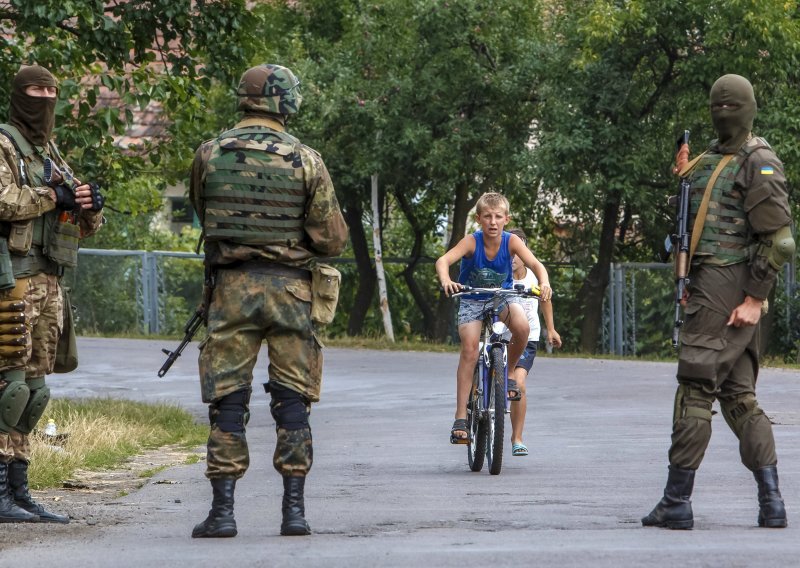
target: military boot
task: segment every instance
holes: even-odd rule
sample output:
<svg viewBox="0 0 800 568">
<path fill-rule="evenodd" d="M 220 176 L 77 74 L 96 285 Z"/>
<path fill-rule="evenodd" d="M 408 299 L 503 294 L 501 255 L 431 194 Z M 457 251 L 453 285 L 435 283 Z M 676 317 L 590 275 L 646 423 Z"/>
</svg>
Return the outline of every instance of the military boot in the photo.
<svg viewBox="0 0 800 568">
<path fill-rule="evenodd" d="M 210 479 L 213 491 L 212 507 L 206 519 L 195 526 L 192 532 L 192 538 L 206 538 L 233 537 L 238 534 L 233 512 L 234 502 L 234 493 L 236 480 L 232 478 Z"/>
<path fill-rule="evenodd" d="M 32 514 L 38 516 L 38 522 L 46 522 L 66 524 L 70 522 L 69 516 L 61 515 L 48 511 L 40 504 L 33 500 L 28 487 L 28 462 L 23 460 L 14 460 L 8 464 L 8 481 L 10 492 L 17 506 Z"/>
<path fill-rule="evenodd" d="M 9 488 L 8 480 L 9 464 L 0 462 L 0 523 L 21 522 L 39 522 L 38 515 L 21 508 L 15 503 Z"/>
<path fill-rule="evenodd" d="M 669 466 L 668 478 L 664 492 L 664 496 L 651 512 L 651 513 L 642 519 L 642 525 L 647 526 L 665 527 L 672 529 L 693 529 L 693 515 L 690 498 L 692 493 L 695 474 L 695 470 L 684 469 L 673 466 Z"/>
<path fill-rule="evenodd" d="M 757 469 L 753 473 L 758 485 L 758 498 L 759 504 L 758 527 L 783 528 L 787 527 L 787 518 L 783 499 L 778 487 L 778 478 L 777 469 L 774 465 Z"/>
<path fill-rule="evenodd" d="M 309 535 L 311 532 L 310 528 L 304 517 L 304 490 L 305 476 L 283 476 L 284 492 L 282 504 L 282 514 L 281 535 L 290 536 Z"/>
</svg>

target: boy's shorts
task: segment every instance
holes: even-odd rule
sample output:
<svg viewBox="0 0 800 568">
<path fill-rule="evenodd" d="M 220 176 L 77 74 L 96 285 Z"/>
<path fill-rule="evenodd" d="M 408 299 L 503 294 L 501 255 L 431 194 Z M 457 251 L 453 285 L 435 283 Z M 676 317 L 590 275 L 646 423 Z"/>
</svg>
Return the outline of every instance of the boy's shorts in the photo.
<svg viewBox="0 0 800 568">
<path fill-rule="evenodd" d="M 516 365 L 516 368 L 524 368 L 528 373 L 531 369 L 537 352 L 538 342 L 534 341 L 528 341 L 524 351 Z"/>
<path fill-rule="evenodd" d="M 492 306 L 491 300 L 477 300 L 461 298 L 458 313 L 458 326 L 474 321 L 482 321 L 487 313 L 491 310 Z M 519 303 L 520 297 L 512 296 L 503 299 L 504 304 Z"/>
</svg>

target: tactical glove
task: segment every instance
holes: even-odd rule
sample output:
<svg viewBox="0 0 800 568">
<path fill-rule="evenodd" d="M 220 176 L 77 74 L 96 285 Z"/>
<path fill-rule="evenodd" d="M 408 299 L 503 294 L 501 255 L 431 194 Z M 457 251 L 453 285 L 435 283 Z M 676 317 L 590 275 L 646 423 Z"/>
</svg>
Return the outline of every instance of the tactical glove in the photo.
<svg viewBox="0 0 800 568">
<path fill-rule="evenodd" d="M 104 207 L 105 198 L 100 192 L 100 187 L 97 183 L 91 182 L 89 184 L 92 194 L 92 207 L 90 207 L 90 211 L 99 211 Z"/>
<path fill-rule="evenodd" d="M 60 184 L 53 188 L 56 195 L 56 207 L 62 210 L 69 211 L 74 210 L 76 206 L 75 195 L 73 191 L 64 184 Z"/>
</svg>

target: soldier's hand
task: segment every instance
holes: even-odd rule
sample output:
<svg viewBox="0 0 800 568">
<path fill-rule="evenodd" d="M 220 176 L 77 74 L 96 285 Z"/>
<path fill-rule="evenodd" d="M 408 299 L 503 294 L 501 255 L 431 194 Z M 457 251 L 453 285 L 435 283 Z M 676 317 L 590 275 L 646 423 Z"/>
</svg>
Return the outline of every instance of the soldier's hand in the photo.
<svg viewBox="0 0 800 568">
<path fill-rule="evenodd" d="M 88 183 L 77 186 L 75 193 L 75 203 L 80 206 L 81 209 L 89 209 L 93 211 L 98 211 L 103 208 L 104 198 L 99 190 L 99 186 L 95 183 Z"/>
<path fill-rule="evenodd" d="M 728 326 L 741 327 L 756 325 L 761 317 L 763 301 L 746 295 L 744 302 L 734 309 L 727 323 Z"/>
</svg>

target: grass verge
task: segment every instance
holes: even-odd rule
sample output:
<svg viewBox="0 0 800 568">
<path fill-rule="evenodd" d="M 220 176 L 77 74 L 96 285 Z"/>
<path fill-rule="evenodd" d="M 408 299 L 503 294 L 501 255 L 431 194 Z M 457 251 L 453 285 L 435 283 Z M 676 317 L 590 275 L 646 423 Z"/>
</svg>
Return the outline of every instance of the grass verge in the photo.
<svg viewBox="0 0 800 568">
<path fill-rule="evenodd" d="M 38 433 L 31 437 L 31 462 L 29 472 L 30 486 L 35 489 L 59 486 L 78 469 L 96 470 L 113 469 L 132 456 L 145 450 L 168 445 L 178 445 L 191 448 L 205 443 L 208 433 L 207 425 L 198 425 L 190 414 L 177 406 L 166 404 L 152 404 L 104 398 L 100 399 L 62 399 L 51 401 L 40 424 L 42 428 L 50 417 L 54 420 L 61 435 L 54 442 Z"/>
</svg>

